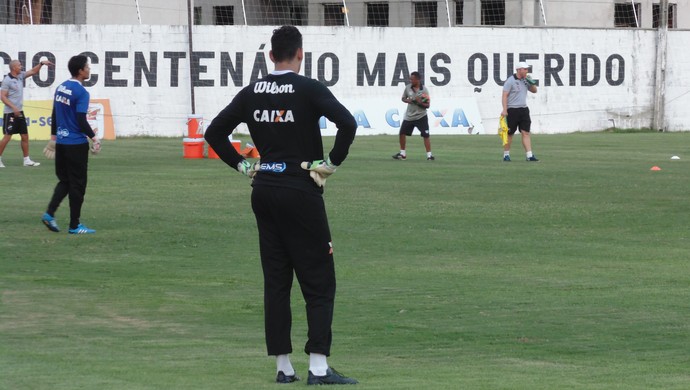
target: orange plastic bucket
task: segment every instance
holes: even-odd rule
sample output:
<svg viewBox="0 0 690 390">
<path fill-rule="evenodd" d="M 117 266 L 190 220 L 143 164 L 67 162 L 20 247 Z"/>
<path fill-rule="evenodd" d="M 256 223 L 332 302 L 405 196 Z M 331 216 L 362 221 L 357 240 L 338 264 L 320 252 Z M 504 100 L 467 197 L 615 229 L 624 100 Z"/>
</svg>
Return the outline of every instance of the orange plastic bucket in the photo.
<svg viewBox="0 0 690 390">
<path fill-rule="evenodd" d="M 199 159 L 204 157 L 204 142 L 203 138 L 183 138 L 183 157 L 189 159 Z"/>
<path fill-rule="evenodd" d="M 193 114 L 189 114 L 187 121 L 187 138 L 203 138 L 203 118 L 201 115 Z"/>
<path fill-rule="evenodd" d="M 219 159 L 219 158 L 218 154 L 214 151 L 212 147 L 209 144 L 208 149 L 208 158 L 211 159 Z M 241 141 L 237 140 L 231 140 L 231 142 L 235 150 L 239 153 L 241 148 Z"/>
</svg>

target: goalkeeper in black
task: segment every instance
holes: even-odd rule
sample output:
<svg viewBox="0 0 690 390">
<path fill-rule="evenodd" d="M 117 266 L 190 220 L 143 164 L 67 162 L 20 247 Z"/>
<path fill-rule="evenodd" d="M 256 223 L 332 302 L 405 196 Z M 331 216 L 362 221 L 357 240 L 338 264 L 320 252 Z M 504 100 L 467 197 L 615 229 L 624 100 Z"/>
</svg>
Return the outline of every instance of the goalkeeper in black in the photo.
<svg viewBox="0 0 690 390">
<path fill-rule="evenodd" d="M 357 125 L 352 115 L 322 83 L 297 74 L 303 61 L 302 35 L 296 27 L 284 26 L 272 32 L 270 57 L 276 69 L 264 78 L 254 82 L 241 90 L 227 107 L 222 110 L 206 130 L 204 139 L 227 165 L 252 178 L 251 203 L 258 227 L 261 261 L 264 278 L 265 332 L 268 355 L 276 356 L 277 368 L 276 382 L 287 383 L 299 380 L 289 358 L 292 349 L 290 296 L 294 272 L 299 283 L 306 305 L 308 328 L 308 339 L 304 351 L 310 356 L 308 384 L 354 384 L 356 380 L 344 376 L 328 366 L 332 336 L 331 328 L 336 284 L 331 237 L 322 193 L 326 180 L 345 159 L 355 135 Z M 234 150 L 228 137 L 241 122 L 246 123 L 253 141 L 261 156 L 260 162 L 250 163 Z M 319 122 L 323 115 L 338 128 L 333 147 L 325 160 Z"/>
</svg>

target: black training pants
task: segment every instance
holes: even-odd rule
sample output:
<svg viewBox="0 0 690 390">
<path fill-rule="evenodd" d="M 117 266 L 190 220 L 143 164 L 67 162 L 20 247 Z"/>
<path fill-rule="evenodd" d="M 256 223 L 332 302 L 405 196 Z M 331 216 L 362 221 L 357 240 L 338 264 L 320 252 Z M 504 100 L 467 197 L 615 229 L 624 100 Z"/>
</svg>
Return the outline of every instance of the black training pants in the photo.
<svg viewBox="0 0 690 390">
<path fill-rule="evenodd" d="M 89 144 L 84 142 L 84 144 L 72 145 L 57 144 L 55 156 L 55 172 L 59 180 L 56 186 L 47 211 L 50 215 L 54 215 L 60 204 L 65 197 L 69 195 L 70 217 L 70 229 L 75 229 L 80 222 L 81 209 L 84 199 L 87 183 L 88 160 Z"/>
<path fill-rule="evenodd" d="M 312 193 L 286 188 L 255 185 L 252 192 L 252 206 L 258 226 L 260 250 L 264 279 L 265 331 L 268 356 L 292 353 L 290 293 L 293 281 L 293 271 L 297 278 L 306 304 L 308 327 L 308 340 L 304 349 L 306 353 L 319 353 L 329 356 L 332 337 L 331 329 L 336 283 L 330 233 L 323 199 L 320 193 Z"/>
</svg>

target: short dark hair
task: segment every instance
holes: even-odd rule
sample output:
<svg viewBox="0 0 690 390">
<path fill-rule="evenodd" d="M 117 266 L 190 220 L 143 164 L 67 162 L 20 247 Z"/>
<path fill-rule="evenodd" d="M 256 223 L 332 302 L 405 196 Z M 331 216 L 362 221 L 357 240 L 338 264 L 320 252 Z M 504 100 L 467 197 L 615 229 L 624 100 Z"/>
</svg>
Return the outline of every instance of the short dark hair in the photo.
<svg viewBox="0 0 690 390">
<path fill-rule="evenodd" d="M 421 80 L 421 76 L 419 72 L 417 71 L 413 71 L 410 75 L 410 76 L 414 76 L 419 79 Z"/>
<path fill-rule="evenodd" d="M 80 70 L 86 66 L 88 62 L 88 58 L 83 55 L 78 55 L 71 57 L 68 63 L 68 68 L 72 76 L 75 77 L 78 75 Z"/>
<path fill-rule="evenodd" d="M 292 59 L 296 54 L 298 49 L 302 47 L 302 35 L 298 29 L 294 26 L 286 25 L 274 30 L 271 39 L 271 47 L 273 58 L 276 62 L 279 62 Z"/>
</svg>

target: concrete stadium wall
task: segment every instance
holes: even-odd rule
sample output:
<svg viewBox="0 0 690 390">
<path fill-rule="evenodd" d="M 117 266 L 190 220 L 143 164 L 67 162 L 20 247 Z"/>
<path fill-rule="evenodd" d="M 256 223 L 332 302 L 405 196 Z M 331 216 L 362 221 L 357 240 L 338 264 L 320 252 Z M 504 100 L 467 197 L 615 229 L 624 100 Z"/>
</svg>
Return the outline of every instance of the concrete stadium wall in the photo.
<svg viewBox="0 0 690 390">
<path fill-rule="evenodd" d="M 652 30 L 480 27 L 450 28 L 336 28 L 302 27 L 306 57 L 301 73 L 324 82 L 353 111 L 362 115 L 360 134 L 397 134 L 395 125 L 405 107 L 400 98 L 408 72 L 421 70 L 432 97 L 432 132 L 439 134 L 495 133 L 501 108 L 501 85 L 516 63 L 524 60 L 532 66 L 532 76 L 540 81 L 539 92 L 528 97 L 535 133 L 559 133 L 601 130 L 612 126 L 614 120 L 617 127 L 648 127 L 652 125 L 657 32 Z M 195 83 L 196 111 L 209 122 L 243 86 L 272 69 L 268 54 L 272 27 L 244 26 L 194 26 L 194 56 L 189 61 L 187 26 L 59 25 L 26 26 L 4 25 L 0 29 L 5 43 L 0 50 L 0 71 L 7 74 L 9 58 L 20 58 L 30 66 L 45 55 L 58 65 L 53 69 L 43 69 L 40 74 L 27 80 L 25 100 L 49 100 L 58 84 L 69 77 L 66 62 L 73 55 L 85 52 L 92 58 L 92 76 L 88 88 L 93 99 L 110 99 L 116 135 L 182 136 L 190 109 L 190 79 Z M 690 74 L 690 53 L 686 48 L 690 31 L 668 31 L 668 48 L 664 127 L 672 131 L 688 129 L 690 114 L 685 108 L 690 104 L 690 82 L 684 75 Z M 478 111 L 471 121 L 474 131 L 456 117 L 458 110 Z M 324 134 L 333 133 L 327 124 Z"/>
</svg>

